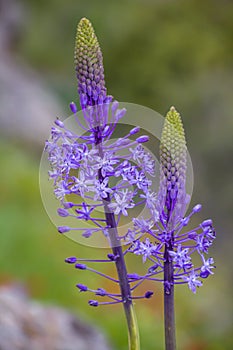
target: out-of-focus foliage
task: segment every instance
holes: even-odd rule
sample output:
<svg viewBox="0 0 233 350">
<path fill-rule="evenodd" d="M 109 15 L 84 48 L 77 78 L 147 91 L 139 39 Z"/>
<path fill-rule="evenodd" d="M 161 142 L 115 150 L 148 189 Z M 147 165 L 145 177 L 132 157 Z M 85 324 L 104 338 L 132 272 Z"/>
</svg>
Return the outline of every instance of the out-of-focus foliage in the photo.
<svg viewBox="0 0 233 350">
<path fill-rule="evenodd" d="M 73 59 L 74 37 L 77 23 L 83 15 L 91 20 L 96 30 L 103 51 L 108 91 L 118 100 L 147 105 L 164 115 L 171 105 L 175 105 L 182 115 L 195 174 L 193 204 L 200 201 L 203 205 L 202 219 L 211 216 L 214 220 L 218 235 L 212 255 L 216 256 L 216 273 L 194 297 L 186 288 L 177 288 L 177 328 L 178 348 L 196 350 L 229 350 L 233 349 L 232 332 L 232 268 L 231 251 L 232 243 L 233 153 L 232 135 L 233 131 L 233 101 L 232 97 L 233 85 L 233 2 L 229 0 L 85 0 L 24 0 L 25 16 L 20 38 L 15 49 L 15 55 L 35 69 L 57 94 L 64 106 L 77 98 Z M 87 308 L 87 295 L 80 295 L 74 288 L 77 281 L 96 286 L 97 280 L 85 273 L 75 271 L 63 263 L 65 257 L 73 255 L 100 255 L 101 251 L 81 247 L 56 233 L 56 229 L 49 222 L 40 200 L 38 181 L 39 158 L 24 147 L 20 149 L 5 140 L 0 144 L 1 179 L 0 186 L 1 200 L 0 220 L 1 224 L 0 246 L 1 282 L 17 279 L 25 281 L 35 297 L 56 302 L 77 310 L 94 322 L 98 319 L 98 324 L 105 330 L 117 349 L 125 350 L 126 338 L 123 316 L 119 307 L 96 309 Z M 162 330 L 162 296 L 157 285 L 155 289 L 155 296 L 144 304 L 137 306 L 142 339 L 142 349 L 163 349 Z"/>
</svg>

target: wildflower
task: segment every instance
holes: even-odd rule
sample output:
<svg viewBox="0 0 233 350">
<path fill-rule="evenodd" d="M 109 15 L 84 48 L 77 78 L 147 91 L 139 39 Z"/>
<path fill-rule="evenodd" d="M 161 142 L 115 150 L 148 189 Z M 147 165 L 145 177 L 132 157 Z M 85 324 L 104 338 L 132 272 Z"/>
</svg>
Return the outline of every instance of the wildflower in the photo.
<svg viewBox="0 0 233 350">
<path fill-rule="evenodd" d="M 151 210 L 152 208 L 150 222 L 154 222 L 147 228 L 144 220 L 134 219 L 135 223 L 133 245 L 130 250 L 137 255 L 144 255 L 144 261 L 150 257 L 154 265 L 157 258 L 161 268 L 159 271 L 164 274 L 163 282 L 169 293 L 175 284 L 180 284 L 187 283 L 191 291 L 196 292 L 196 288 L 202 285 L 198 278 L 206 278 L 213 273 L 213 258 L 205 259 L 205 256 L 208 252 L 215 238 L 215 232 L 211 218 L 204 221 L 192 230 L 187 230 L 191 217 L 201 211 L 202 206 L 198 204 L 194 206 L 191 212 L 188 216 L 184 217 L 189 199 L 186 189 L 187 150 L 183 126 L 179 113 L 172 107 L 166 116 L 161 139 L 160 152 L 160 184 L 158 196 L 149 190 L 140 196 L 145 199 L 147 205 Z M 153 239 L 153 245 L 148 239 L 144 242 L 140 241 L 140 236 L 136 241 L 135 236 L 139 231 L 148 233 Z M 200 258 L 200 265 L 194 268 L 192 261 L 192 255 L 198 254 Z M 141 159 L 143 151 L 138 148 L 133 157 Z M 152 248 L 159 244 L 160 252 Z M 157 213 L 152 212 L 156 206 Z M 161 256 L 163 256 L 163 262 L 161 267 Z"/>
<path fill-rule="evenodd" d="M 115 294 L 108 292 L 102 288 L 92 289 L 81 283 L 76 284 L 79 291 L 92 293 L 99 298 L 104 298 L 104 301 L 93 299 L 89 300 L 89 305 L 95 307 L 102 305 L 123 303 L 129 330 L 129 338 L 134 350 L 138 347 L 138 337 L 133 312 L 132 300 L 144 298 L 149 299 L 152 295 L 152 291 L 146 291 L 143 295 L 135 296 L 135 280 L 129 277 L 126 267 L 124 256 L 128 253 L 128 247 L 123 251 L 122 243 L 125 243 L 125 237 L 119 237 L 118 230 L 122 215 L 128 217 L 128 213 L 132 208 L 145 205 L 151 183 L 147 176 L 154 173 L 154 162 L 150 154 L 144 149 L 143 144 L 149 140 L 147 135 L 140 136 L 135 139 L 131 138 L 141 130 L 136 126 L 125 135 L 115 140 L 110 138 L 117 127 L 117 122 L 124 117 L 126 110 L 119 108 L 119 103 L 107 94 L 104 78 L 103 59 L 99 44 L 91 24 L 87 19 L 83 18 L 78 25 L 75 50 L 75 66 L 78 82 L 78 89 L 84 122 L 76 115 L 74 116 L 79 127 L 83 129 L 83 135 L 78 135 L 67 128 L 66 124 L 57 119 L 51 131 L 51 137 L 45 147 L 51 166 L 49 175 L 54 185 L 54 193 L 61 205 L 57 214 L 65 220 L 69 216 L 85 222 L 92 226 L 88 228 L 80 228 L 65 226 L 58 226 L 58 232 L 63 233 L 77 231 L 87 239 L 97 233 L 102 232 L 112 251 L 106 258 L 101 260 L 72 257 L 65 259 L 66 263 L 73 265 L 80 272 L 91 272 L 109 280 L 118 285 L 119 293 Z M 118 275 L 117 279 L 92 268 L 90 264 L 95 262 L 115 264 Z M 77 113 L 77 108 L 73 101 L 70 106 L 72 112 Z M 131 156 L 135 149 L 139 154 L 134 160 Z M 125 151 L 123 160 L 121 151 Z M 152 197 L 151 204 L 155 207 Z"/>
<path fill-rule="evenodd" d="M 162 281 L 164 288 L 164 307 L 165 337 L 166 349 L 175 349 L 175 325 L 174 302 L 174 286 L 177 284 L 187 284 L 190 290 L 194 293 L 203 284 L 202 280 L 213 274 L 214 264 L 213 258 L 205 258 L 215 238 L 215 233 L 211 219 L 205 220 L 195 228 L 188 230 L 188 226 L 192 216 L 201 211 L 201 204 L 195 205 L 189 215 L 185 216 L 185 212 L 190 199 L 186 191 L 186 185 L 187 151 L 184 131 L 180 115 L 173 106 L 166 116 L 161 139 L 160 152 L 160 185 L 157 197 L 149 191 L 141 197 L 146 199 L 146 203 L 150 208 L 154 226 L 146 228 L 146 232 L 153 239 L 152 243 L 148 237 L 144 242 L 141 237 L 135 238 L 136 231 L 133 232 L 131 243 L 130 251 L 137 255 L 143 255 L 143 262 L 149 260 L 152 264 L 143 278 L 145 280 Z M 199 265 L 195 268 L 192 258 L 193 253 L 199 255 L 200 259 Z M 141 158 L 142 151 L 136 151 L 135 158 Z M 138 221 L 141 228 L 143 222 Z M 155 206 L 157 211 L 153 211 Z M 163 277 L 159 278 L 162 273 Z"/>
</svg>

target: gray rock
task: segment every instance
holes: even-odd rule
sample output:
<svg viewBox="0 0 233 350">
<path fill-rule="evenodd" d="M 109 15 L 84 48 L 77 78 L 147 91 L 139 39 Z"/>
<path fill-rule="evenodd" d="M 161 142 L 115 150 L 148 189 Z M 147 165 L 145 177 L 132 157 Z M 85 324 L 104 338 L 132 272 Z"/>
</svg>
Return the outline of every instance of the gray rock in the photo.
<svg viewBox="0 0 233 350">
<path fill-rule="evenodd" d="M 16 287 L 0 287 L 0 349 L 5 350 L 89 350 L 93 349 L 98 350 L 108 350 L 110 349 L 102 334 L 96 329 L 82 321 L 76 316 L 59 307 L 42 305 L 40 302 L 30 300 L 24 291 Z"/>
<path fill-rule="evenodd" d="M 45 83 L 38 73 L 17 59 L 17 46 L 20 42 L 21 30 L 25 21 L 25 10 L 20 2 L 13 0 L 0 0 L 0 101 L 0 136 L 6 137 L 15 141 L 41 147 L 48 136 L 53 121 L 64 112 L 58 100 Z"/>
</svg>

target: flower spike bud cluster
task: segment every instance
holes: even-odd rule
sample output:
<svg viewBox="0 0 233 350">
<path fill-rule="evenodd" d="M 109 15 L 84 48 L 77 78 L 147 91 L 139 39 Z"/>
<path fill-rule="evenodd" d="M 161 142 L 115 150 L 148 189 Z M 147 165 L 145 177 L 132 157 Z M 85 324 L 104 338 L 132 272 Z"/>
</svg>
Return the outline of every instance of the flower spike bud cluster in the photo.
<svg viewBox="0 0 233 350">
<path fill-rule="evenodd" d="M 75 67 L 77 75 L 78 83 L 78 91 L 80 99 L 81 108 L 85 108 L 88 106 L 92 106 L 97 104 L 101 104 L 106 102 L 106 91 L 104 77 L 103 59 L 101 50 L 98 41 L 91 23 L 88 19 L 84 18 L 79 22 L 77 29 L 77 34 L 75 44 Z"/>
<path fill-rule="evenodd" d="M 159 215 L 153 221 L 153 216 L 150 221 L 135 220 L 135 228 L 149 235 L 144 239 L 135 239 L 131 231 L 131 243 L 130 251 L 137 255 L 141 255 L 144 263 L 147 259 L 153 264 L 149 267 L 148 272 L 145 276 L 133 276 L 139 282 L 146 279 L 163 282 L 167 294 L 169 294 L 174 285 L 187 283 L 191 291 L 196 293 L 196 288 L 202 285 L 202 280 L 213 274 L 214 264 L 213 258 L 207 258 L 208 251 L 215 238 L 215 231 L 213 227 L 211 219 L 205 220 L 195 227 L 189 230 L 187 228 L 192 216 L 201 210 L 201 204 L 195 205 L 187 217 L 183 217 L 188 202 L 185 188 L 186 170 L 186 145 L 184 131 L 180 115 L 173 106 L 166 116 L 161 139 L 160 156 L 160 187 L 158 196 L 157 207 Z M 195 267 L 192 261 L 192 256 L 195 252 L 200 258 L 200 262 L 199 266 Z"/>
<path fill-rule="evenodd" d="M 163 221 L 171 224 L 171 220 L 174 223 L 181 218 L 182 218 L 186 208 L 188 199 L 186 193 L 185 186 L 187 150 L 184 131 L 181 118 L 179 114 L 172 106 L 165 119 L 160 146 L 160 185 L 159 196 L 160 214 Z"/>
<path fill-rule="evenodd" d="M 75 51 L 75 62 L 78 81 L 78 88 L 84 121 L 81 125 L 79 117 L 75 116 L 76 120 L 83 129 L 83 135 L 78 135 L 71 130 L 67 129 L 65 123 L 57 119 L 45 147 L 51 167 L 49 174 L 54 186 L 54 194 L 60 203 L 60 207 L 57 211 L 58 215 L 64 219 L 64 225 L 57 228 L 60 234 L 75 231 L 87 239 L 102 233 L 111 248 L 111 252 L 102 260 L 87 260 L 75 257 L 66 258 L 66 262 L 72 265 L 79 271 L 90 271 L 111 281 L 119 286 L 119 294 L 113 294 L 100 288 L 94 290 L 78 282 L 77 287 L 81 292 L 90 292 L 98 296 L 109 300 L 105 301 L 90 300 L 88 305 L 95 306 L 102 304 L 123 302 L 125 307 L 135 298 L 151 298 L 152 292 L 146 290 L 144 295 L 134 295 L 138 282 L 132 278 L 133 273 L 128 275 L 123 258 L 128 252 L 127 244 L 124 253 L 121 243 L 125 244 L 128 237 L 127 233 L 121 237 L 118 232 L 118 228 L 131 209 L 147 206 L 154 218 L 157 214 L 155 195 L 150 189 L 155 169 L 155 163 L 151 154 L 144 149 L 143 144 L 149 140 L 148 136 L 136 136 L 140 131 L 140 127 L 135 127 L 117 139 L 110 139 L 117 127 L 117 123 L 126 113 L 126 109 L 120 109 L 118 101 L 112 101 L 112 97 L 107 95 L 104 80 L 102 54 L 91 23 L 85 18 L 80 21 L 78 26 Z M 119 279 L 105 275 L 89 266 L 93 262 L 116 264 Z M 65 222 L 67 218 L 81 220 L 90 227 L 70 227 Z M 134 225 L 139 234 L 143 223 L 135 220 Z M 70 107 L 74 113 L 78 110 L 73 102 Z M 145 223 L 146 227 L 150 224 Z"/>
</svg>

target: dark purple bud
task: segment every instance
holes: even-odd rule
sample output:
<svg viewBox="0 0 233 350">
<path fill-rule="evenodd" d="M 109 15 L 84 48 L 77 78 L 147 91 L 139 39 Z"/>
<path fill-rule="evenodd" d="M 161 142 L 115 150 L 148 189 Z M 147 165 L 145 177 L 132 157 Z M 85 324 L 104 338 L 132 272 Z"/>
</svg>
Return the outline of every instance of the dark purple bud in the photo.
<svg viewBox="0 0 233 350">
<path fill-rule="evenodd" d="M 57 210 L 58 215 L 62 217 L 66 217 L 70 215 L 69 214 L 67 210 L 60 208 Z"/>
<path fill-rule="evenodd" d="M 56 229 L 58 229 L 58 232 L 62 234 L 70 231 L 70 227 L 66 226 L 60 226 Z"/>
<path fill-rule="evenodd" d="M 112 112 L 114 115 L 119 105 L 119 102 L 115 100 L 112 104 L 111 108 L 112 110 Z"/>
<path fill-rule="evenodd" d="M 98 296 L 106 296 L 107 294 L 105 290 L 101 288 L 98 288 L 96 293 L 94 293 Z"/>
<path fill-rule="evenodd" d="M 151 291 L 147 291 L 144 296 L 144 297 L 148 299 L 151 298 L 151 297 L 154 293 Z"/>
<path fill-rule="evenodd" d="M 80 103 L 82 107 L 86 107 L 86 106 L 88 99 L 86 94 L 80 94 Z"/>
<path fill-rule="evenodd" d="M 181 220 L 182 226 L 187 226 L 189 222 L 190 218 L 189 220 L 189 217 L 186 217 Z"/>
<path fill-rule="evenodd" d="M 77 260 L 77 258 L 73 256 L 71 257 L 69 257 L 65 259 L 65 262 L 70 264 L 74 264 Z"/>
<path fill-rule="evenodd" d="M 138 133 L 140 131 L 140 127 L 136 127 L 132 129 L 131 128 L 130 135 L 132 135 Z"/>
<path fill-rule="evenodd" d="M 82 270 L 86 270 L 86 268 L 87 268 L 85 264 L 77 263 L 76 265 L 75 263 L 75 268 Z"/>
<path fill-rule="evenodd" d="M 157 264 L 154 265 L 150 267 L 149 266 L 148 273 L 152 273 L 157 269 L 159 265 Z"/>
<path fill-rule="evenodd" d="M 127 274 L 127 276 L 129 279 L 133 279 L 136 280 L 140 279 L 140 276 L 138 274 L 134 273 L 130 274 Z"/>
<path fill-rule="evenodd" d="M 108 103 L 112 102 L 113 98 L 113 96 L 111 95 L 107 95 L 104 101 L 104 103 Z"/>
<path fill-rule="evenodd" d="M 92 230 L 87 230 L 89 229 L 85 230 L 82 234 L 83 237 L 88 238 L 92 236 Z"/>
<path fill-rule="evenodd" d="M 194 206 L 192 211 L 195 213 L 199 212 L 202 208 L 202 205 L 200 204 L 198 204 Z"/>
<path fill-rule="evenodd" d="M 88 287 L 82 284 L 77 284 L 76 287 L 81 291 L 79 292 L 84 292 L 88 291 Z"/>
<path fill-rule="evenodd" d="M 126 113 L 126 109 L 125 108 L 117 110 L 116 114 L 115 115 L 116 119 L 118 120 L 122 118 L 125 114 Z"/>
<path fill-rule="evenodd" d="M 188 234 L 189 239 L 194 239 L 194 241 L 197 237 L 197 233 L 196 232 L 192 232 Z"/>
<path fill-rule="evenodd" d="M 211 273 L 207 270 L 202 271 L 200 273 L 200 277 L 203 278 L 207 278 L 210 274 Z"/>
<path fill-rule="evenodd" d="M 146 135 L 142 136 L 141 136 L 136 139 L 136 142 L 139 143 L 144 143 L 149 141 L 149 137 Z"/>
<path fill-rule="evenodd" d="M 167 281 L 164 281 L 164 290 L 166 294 L 170 294 L 171 292 L 171 283 Z"/>
<path fill-rule="evenodd" d="M 64 128 L 64 123 L 58 119 L 56 119 L 55 124 L 60 127 L 63 128 Z"/>
<path fill-rule="evenodd" d="M 203 227 L 212 226 L 212 220 L 210 219 L 206 219 L 208 220 L 204 220 L 201 225 Z"/>
<path fill-rule="evenodd" d="M 110 127 L 108 124 L 104 129 L 103 131 L 103 135 L 106 135 L 107 136 L 109 132 L 110 128 Z"/>
<path fill-rule="evenodd" d="M 78 110 L 76 104 L 73 102 L 70 103 L 70 108 L 71 112 L 75 114 L 75 112 L 76 114 Z"/>
<path fill-rule="evenodd" d="M 73 207 L 75 205 L 71 202 L 64 202 L 63 205 L 65 209 L 68 209 Z"/>
<path fill-rule="evenodd" d="M 112 261 L 117 261 L 115 260 L 119 257 L 111 253 L 110 253 L 106 256 Z"/>
<path fill-rule="evenodd" d="M 97 307 L 99 305 L 98 302 L 99 301 L 93 300 L 89 300 L 88 303 L 90 306 Z"/>
</svg>

